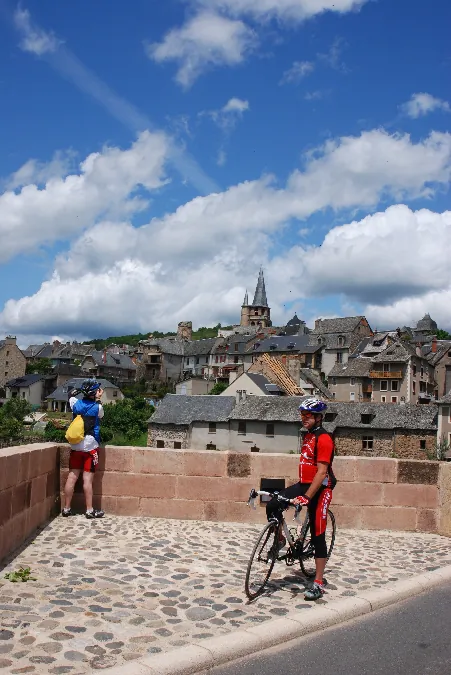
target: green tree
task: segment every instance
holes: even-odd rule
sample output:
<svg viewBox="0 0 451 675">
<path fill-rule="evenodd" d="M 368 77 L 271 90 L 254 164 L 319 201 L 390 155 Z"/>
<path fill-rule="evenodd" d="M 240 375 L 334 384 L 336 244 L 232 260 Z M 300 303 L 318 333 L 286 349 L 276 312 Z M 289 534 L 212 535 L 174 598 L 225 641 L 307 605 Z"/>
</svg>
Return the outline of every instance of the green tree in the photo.
<svg viewBox="0 0 451 675">
<path fill-rule="evenodd" d="M 221 381 L 217 382 L 209 393 L 211 395 L 218 395 L 222 393 L 230 385 L 226 384 L 228 383 L 220 382 Z"/>
<path fill-rule="evenodd" d="M 26 374 L 40 374 L 44 375 L 53 373 L 53 368 L 51 360 L 47 358 L 41 358 L 32 363 L 27 363 L 26 368 Z"/>
<path fill-rule="evenodd" d="M 106 436 L 112 433 L 114 437 L 118 437 L 125 438 L 131 442 L 136 439 L 147 431 L 148 424 L 148 420 L 154 411 L 153 406 L 149 405 L 144 398 L 136 397 L 132 398 L 127 398 L 116 403 L 106 404 L 104 407 L 104 415 L 101 426 L 101 434 L 102 438 L 106 443 Z"/>
<path fill-rule="evenodd" d="M 16 397 L 8 400 L 0 409 L 0 438 L 7 439 L 17 439 L 21 437 L 23 433 L 24 423 L 24 418 L 31 413 L 32 409 L 29 403 L 22 399 Z"/>
<path fill-rule="evenodd" d="M 451 334 L 446 331 L 442 329 L 438 329 L 436 332 L 437 338 L 439 340 L 451 340 Z"/>
</svg>

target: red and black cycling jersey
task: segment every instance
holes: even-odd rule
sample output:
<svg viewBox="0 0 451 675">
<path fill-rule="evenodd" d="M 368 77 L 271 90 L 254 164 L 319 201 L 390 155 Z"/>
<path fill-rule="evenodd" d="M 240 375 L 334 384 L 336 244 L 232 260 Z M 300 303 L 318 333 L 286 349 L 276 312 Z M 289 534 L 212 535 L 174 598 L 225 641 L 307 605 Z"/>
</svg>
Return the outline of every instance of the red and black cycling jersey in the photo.
<svg viewBox="0 0 451 675">
<path fill-rule="evenodd" d="M 330 467 L 333 461 L 334 449 L 334 443 L 331 436 L 320 428 L 317 428 L 305 434 L 304 440 L 301 448 L 299 470 L 299 482 L 311 484 L 317 472 L 317 468 L 318 462 L 327 463 Z M 331 478 L 330 471 L 323 484 L 330 488 Z"/>
</svg>

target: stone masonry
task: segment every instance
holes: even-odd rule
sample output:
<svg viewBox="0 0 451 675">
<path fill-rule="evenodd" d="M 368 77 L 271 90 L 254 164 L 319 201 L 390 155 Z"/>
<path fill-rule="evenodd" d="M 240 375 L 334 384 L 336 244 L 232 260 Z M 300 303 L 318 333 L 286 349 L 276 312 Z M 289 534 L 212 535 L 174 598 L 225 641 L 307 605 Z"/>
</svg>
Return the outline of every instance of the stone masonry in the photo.
<svg viewBox="0 0 451 675">
<path fill-rule="evenodd" d="M 158 425 L 156 424 L 149 428 L 147 445 L 153 447 L 158 447 L 158 441 L 162 441 L 164 444 L 164 448 L 168 448 L 177 449 L 175 443 L 181 443 L 181 445 L 178 449 L 187 449 L 188 447 L 188 439 L 189 433 L 187 425 Z"/>
<path fill-rule="evenodd" d="M 8 381 L 25 375 L 26 369 L 26 359 L 23 353 L 17 346 L 15 337 L 8 337 L 3 340 L 0 340 L 0 388 L 4 387 Z"/>
</svg>

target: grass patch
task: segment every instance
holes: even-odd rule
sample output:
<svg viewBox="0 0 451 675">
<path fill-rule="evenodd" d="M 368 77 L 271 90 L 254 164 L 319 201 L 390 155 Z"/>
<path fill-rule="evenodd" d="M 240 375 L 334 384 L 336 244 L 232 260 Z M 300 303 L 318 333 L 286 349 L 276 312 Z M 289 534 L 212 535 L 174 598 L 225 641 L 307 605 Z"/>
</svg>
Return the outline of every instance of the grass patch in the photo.
<svg viewBox="0 0 451 675">
<path fill-rule="evenodd" d="M 19 582 L 36 581 L 37 579 L 31 576 L 31 569 L 28 567 L 25 568 L 21 566 L 19 570 L 4 574 L 4 578 L 14 583 Z"/>
<path fill-rule="evenodd" d="M 144 432 L 139 436 L 131 439 L 126 437 L 125 435 L 119 434 L 114 435 L 112 440 L 108 441 L 107 445 L 124 446 L 147 447 L 147 432 Z"/>
</svg>

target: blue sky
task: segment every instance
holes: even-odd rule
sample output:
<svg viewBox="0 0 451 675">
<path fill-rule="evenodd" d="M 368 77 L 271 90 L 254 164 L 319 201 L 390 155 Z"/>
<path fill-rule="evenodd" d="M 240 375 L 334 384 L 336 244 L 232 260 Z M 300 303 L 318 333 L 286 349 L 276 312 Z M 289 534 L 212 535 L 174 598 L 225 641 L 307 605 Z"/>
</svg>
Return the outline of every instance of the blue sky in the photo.
<svg viewBox="0 0 451 675">
<path fill-rule="evenodd" d="M 17 333 L 22 343 L 55 336 L 73 338 L 172 328 L 181 319 L 204 325 L 237 321 L 245 288 L 253 290 L 260 265 L 264 268 L 275 323 L 282 324 L 295 309 L 310 324 L 318 317 L 364 312 L 372 325 L 380 328 L 413 323 L 428 310 L 441 326 L 451 329 L 450 208 L 449 182 L 451 177 L 449 3 L 375 0 L 135 0 L 131 9 L 116 0 L 79 1 L 73 4 L 31 0 L 20 5 L 0 0 L 0 87 L 2 105 L 0 179 L 0 333 Z"/>
</svg>

